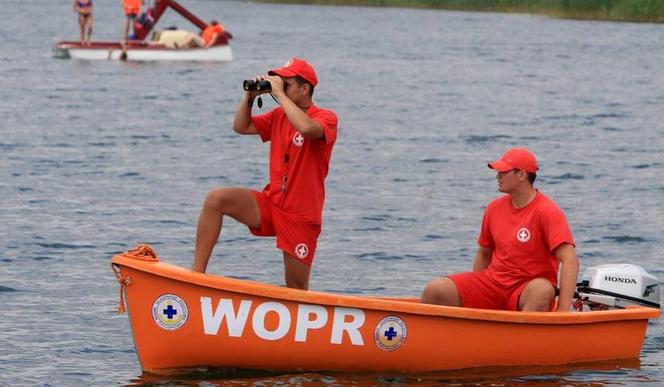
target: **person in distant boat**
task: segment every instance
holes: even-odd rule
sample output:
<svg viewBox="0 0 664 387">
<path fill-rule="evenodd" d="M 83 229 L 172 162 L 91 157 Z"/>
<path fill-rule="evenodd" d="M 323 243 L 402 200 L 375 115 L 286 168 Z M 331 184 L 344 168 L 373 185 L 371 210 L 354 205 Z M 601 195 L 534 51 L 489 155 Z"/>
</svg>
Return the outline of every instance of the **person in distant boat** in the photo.
<svg viewBox="0 0 664 387">
<path fill-rule="evenodd" d="M 125 25 L 123 39 L 123 45 L 126 45 L 129 39 L 129 31 L 130 25 L 134 26 L 133 25 L 137 17 L 140 12 L 142 0 L 123 0 L 123 10 L 126 17 L 125 21 Z"/>
<path fill-rule="evenodd" d="M 324 181 L 327 176 L 333 148 L 336 141 L 338 119 L 335 112 L 316 106 L 312 100 L 314 89 L 318 82 L 317 76 L 311 64 L 302 59 L 292 58 L 282 67 L 269 71 L 267 75 L 259 76 L 255 79 L 270 82 L 272 94 L 282 105 L 262 115 L 252 115 L 251 110 L 255 96 L 269 91 L 246 91 L 236 112 L 233 127 L 235 132 L 245 135 L 259 135 L 263 142 L 270 142 L 270 163 L 269 182 L 261 192 L 245 188 L 215 188 L 208 193 L 199 217 L 196 241 L 195 257 L 192 270 L 204 273 L 211 254 L 220 233 L 224 216 L 229 216 L 248 226 L 251 233 L 257 236 L 276 236 L 276 247 L 283 251 L 286 287 L 308 289 L 311 267 L 314 257 L 321 228 L 325 191 Z"/>
<path fill-rule="evenodd" d="M 212 20 L 210 24 L 203 30 L 201 36 L 204 42 L 206 48 L 212 46 L 216 41 L 219 35 L 224 32 L 223 24 L 222 26 L 217 20 Z"/>
<path fill-rule="evenodd" d="M 73 7 L 74 11 L 78 13 L 78 19 L 80 30 L 80 40 L 82 45 L 91 45 L 91 37 L 93 26 L 93 18 L 92 16 L 93 4 L 92 0 L 73 0 Z"/>
<path fill-rule="evenodd" d="M 175 49 L 203 47 L 206 44 L 200 36 L 190 31 L 182 30 L 165 30 L 157 33 L 155 35 L 154 43 L 161 44 L 169 48 Z"/>
<path fill-rule="evenodd" d="M 506 194 L 491 201 L 485 210 L 478 241 L 479 247 L 475 258 L 472 272 L 458 273 L 435 279 L 426 286 L 421 298 L 423 303 L 468 307 L 472 308 L 533 311 L 552 311 L 556 294 L 556 286 L 560 287 L 557 311 L 562 312 L 568 311 L 571 305 L 578 275 L 578 261 L 575 250 L 575 243 L 564 213 L 553 201 L 533 187 L 539 165 L 535 157 L 527 148 L 511 148 L 499 159 L 487 164 L 497 172 L 498 190 Z M 559 265 L 560 269 L 560 283 L 558 284 Z"/>
</svg>

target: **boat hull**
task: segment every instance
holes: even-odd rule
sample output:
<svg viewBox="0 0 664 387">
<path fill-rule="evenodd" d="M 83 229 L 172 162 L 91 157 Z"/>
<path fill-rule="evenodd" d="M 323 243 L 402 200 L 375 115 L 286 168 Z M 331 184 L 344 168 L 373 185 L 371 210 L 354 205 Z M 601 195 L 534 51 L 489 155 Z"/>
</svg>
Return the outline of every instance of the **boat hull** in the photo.
<svg viewBox="0 0 664 387">
<path fill-rule="evenodd" d="M 56 45 L 54 49 L 54 56 L 57 58 L 68 59 L 93 60 L 118 60 L 143 61 L 231 61 L 233 57 L 230 45 L 226 44 L 215 45 L 208 48 L 199 47 L 174 49 L 168 48 L 162 45 L 151 45 L 135 43 L 130 44 L 126 50 L 126 56 L 123 56 L 122 45 L 118 42 L 94 42 L 89 46 L 81 45 L 80 42 L 61 42 Z"/>
<path fill-rule="evenodd" d="M 605 311 L 569 313 L 537 313 L 496 311 L 424 305 L 413 299 L 398 299 L 361 297 L 297 290 L 253 282 L 196 273 L 169 264 L 136 259 L 126 255 L 117 255 L 111 260 L 124 290 L 138 357 L 144 370 L 158 373 L 176 369 L 201 367 L 296 371 L 391 371 L 420 372 L 491 366 L 518 366 L 557 365 L 639 357 L 649 318 L 658 318 L 660 310 L 642 307 Z"/>
</svg>

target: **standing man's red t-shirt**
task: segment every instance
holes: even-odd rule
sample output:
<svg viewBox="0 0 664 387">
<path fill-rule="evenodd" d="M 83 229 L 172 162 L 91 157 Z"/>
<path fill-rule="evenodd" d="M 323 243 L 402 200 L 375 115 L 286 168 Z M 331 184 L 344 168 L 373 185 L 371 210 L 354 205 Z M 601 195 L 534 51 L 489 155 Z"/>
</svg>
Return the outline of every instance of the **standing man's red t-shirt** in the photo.
<svg viewBox="0 0 664 387">
<path fill-rule="evenodd" d="M 301 135 L 291 124 L 282 108 L 278 107 L 267 113 L 252 117 L 252 121 L 263 142 L 270 141 L 270 181 L 266 186 L 263 191 L 270 199 L 273 204 L 288 213 L 296 214 L 303 220 L 321 225 L 322 221 L 322 213 L 325 196 L 324 180 L 327 176 L 333 148 L 337 137 L 337 116 L 333 111 L 319 108 L 315 105 L 311 105 L 306 112 L 307 116 L 320 124 L 324 131 L 324 137 L 319 139 L 308 138 Z"/>
</svg>

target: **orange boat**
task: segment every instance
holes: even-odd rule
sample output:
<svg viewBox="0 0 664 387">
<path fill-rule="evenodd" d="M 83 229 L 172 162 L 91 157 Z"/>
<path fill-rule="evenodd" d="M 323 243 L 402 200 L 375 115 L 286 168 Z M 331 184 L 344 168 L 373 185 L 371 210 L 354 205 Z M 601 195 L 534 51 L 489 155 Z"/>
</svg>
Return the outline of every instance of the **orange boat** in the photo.
<svg viewBox="0 0 664 387">
<path fill-rule="evenodd" d="M 659 317 L 660 309 L 638 306 L 611 310 L 563 313 L 495 311 L 421 304 L 417 299 L 364 297 L 297 290 L 278 286 L 199 273 L 161 262 L 149 246 L 143 245 L 126 253 L 113 256 L 111 264 L 120 284 L 120 308 L 122 312 L 126 300 L 138 357 L 144 371 L 156 373 L 169 373 L 175 370 L 198 367 L 292 371 L 386 371 L 419 372 L 490 366 L 539 366 L 638 358 L 649 319 Z"/>
</svg>

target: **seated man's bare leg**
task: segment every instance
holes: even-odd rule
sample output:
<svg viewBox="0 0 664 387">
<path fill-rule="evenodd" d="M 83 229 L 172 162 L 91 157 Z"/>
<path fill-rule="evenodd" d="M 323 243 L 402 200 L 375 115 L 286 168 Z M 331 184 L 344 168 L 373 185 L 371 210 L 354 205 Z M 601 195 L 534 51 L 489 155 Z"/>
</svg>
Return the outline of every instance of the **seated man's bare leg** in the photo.
<svg viewBox="0 0 664 387">
<path fill-rule="evenodd" d="M 460 306 L 461 302 L 457 287 L 452 280 L 446 277 L 443 277 L 432 280 L 425 288 L 421 297 L 421 302 L 428 304 L 436 304 L 450 306 Z"/>
<path fill-rule="evenodd" d="M 555 290 L 551 282 L 543 278 L 536 278 L 528 283 L 528 284 L 524 289 L 519 299 L 519 309 L 523 311 L 551 311 L 551 304 L 555 296 Z"/>
<path fill-rule="evenodd" d="M 259 208 L 254 196 L 251 190 L 242 188 L 214 188 L 208 194 L 202 208 L 197 227 L 195 256 L 192 270 L 200 272 L 205 272 L 211 254 L 220 234 L 223 222 L 223 216 L 227 215 L 244 224 L 250 227 L 260 227 L 261 221 L 261 216 Z"/>
<path fill-rule="evenodd" d="M 285 273 L 285 281 L 287 287 L 305 290 L 308 290 L 309 286 L 309 281 L 311 269 L 311 265 L 306 264 L 297 259 L 293 256 L 285 252 L 283 254 Z"/>
</svg>

